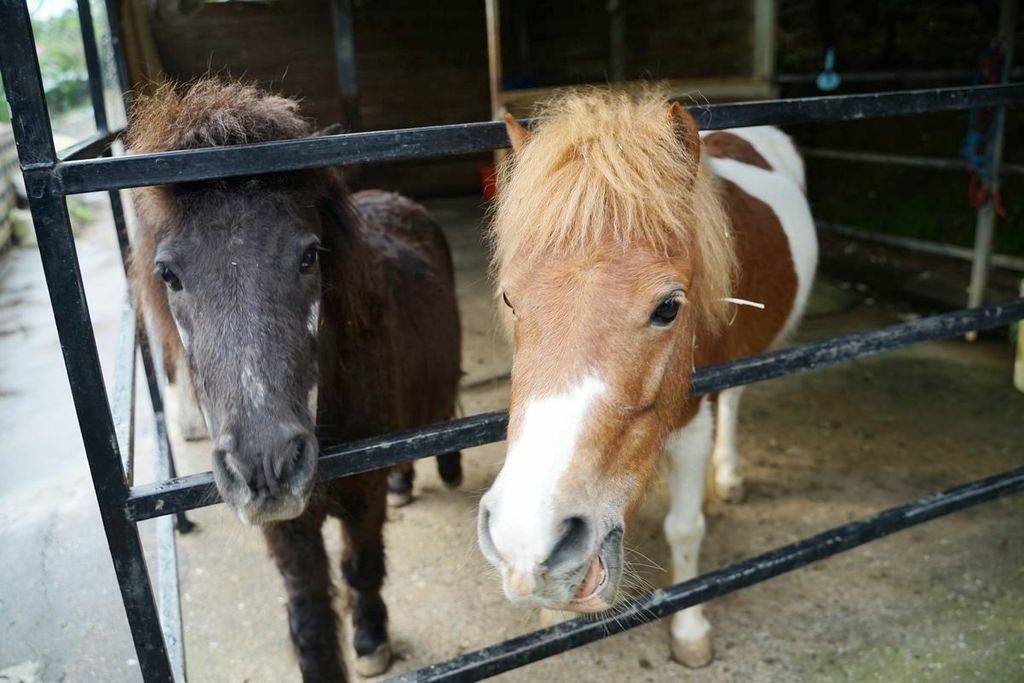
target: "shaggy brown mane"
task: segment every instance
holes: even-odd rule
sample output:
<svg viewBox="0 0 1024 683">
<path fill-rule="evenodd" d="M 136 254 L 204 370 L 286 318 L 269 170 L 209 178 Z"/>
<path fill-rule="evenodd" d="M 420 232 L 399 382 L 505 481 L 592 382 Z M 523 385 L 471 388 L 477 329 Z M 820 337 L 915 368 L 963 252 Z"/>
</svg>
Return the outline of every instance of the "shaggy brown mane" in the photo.
<svg viewBox="0 0 1024 683">
<path fill-rule="evenodd" d="M 127 145 L 134 153 L 150 153 L 218 146 L 236 145 L 306 137 L 312 133 L 312 124 L 298 113 L 298 103 L 293 100 L 261 91 L 253 85 L 207 77 L 187 84 L 163 83 L 152 94 L 140 96 L 132 107 L 130 128 Z"/>
<path fill-rule="evenodd" d="M 713 174 L 691 156 L 688 146 L 680 142 L 678 128 L 663 93 L 653 89 L 635 93 L 593 88 L 566 93 L 543 105 L 537 113 L 544 120 L 531 131 L 528 142 L 503 168 L 491 231 L 495 266 L 499 275 L 512 258 L 532 259 L 554 250 L 584 254 L 607 248 L 609 244 L 648 246 L 667 255 L 688 253 L 696 268 L 696 280 L 689 299 L 709 325 L 721 324 L 732 310 L 718 300 L 729 295 L 736 265 L 728 219 L 720 202 Z"/>
</svg>

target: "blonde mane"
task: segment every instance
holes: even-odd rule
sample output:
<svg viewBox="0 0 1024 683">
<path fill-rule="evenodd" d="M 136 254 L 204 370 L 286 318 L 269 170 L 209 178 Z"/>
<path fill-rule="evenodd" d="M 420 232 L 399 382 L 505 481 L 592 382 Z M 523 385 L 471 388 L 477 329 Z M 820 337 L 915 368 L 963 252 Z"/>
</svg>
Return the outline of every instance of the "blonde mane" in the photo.
<svg viewBox="0 0 1024 683">
<path fill-rule="evenodd" d="M 538 113 L 544 119 L 531 132 L 528 142 L 500 171 L 500 188 L 491 225 L 494 265 L 499 276 L 512 259 L 533 259 L 550 252 L 593 253 L 610 245 L 644 245 L 668 256 L 687 255 L 693 264 L 694 278 L 688 298 L 706 324 L 716 327 L 726 320 L 732 309 L 719 299 L 729 296 L 736 264 L 728 220 L 718 196 L 715 178 L 705 165 L 694 159 L 663 94 L 655 90 L 632 93 L 597 88 L 569 92 L 542 106 Z"/>
</svg>

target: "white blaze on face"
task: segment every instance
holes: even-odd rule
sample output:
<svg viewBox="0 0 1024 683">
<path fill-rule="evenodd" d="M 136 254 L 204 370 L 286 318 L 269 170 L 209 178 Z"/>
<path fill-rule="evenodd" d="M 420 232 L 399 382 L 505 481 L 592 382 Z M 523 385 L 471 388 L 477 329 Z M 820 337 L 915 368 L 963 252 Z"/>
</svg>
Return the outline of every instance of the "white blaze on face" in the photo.
<svg viewBox="0 0 1024 683">
<path fill-rule="evenodd" d="M 505 463 L 485 501 L 490 514 L 490 532 L 496 549 L 508 565 L 505 570 L 523 577 L 531 577 L 538 564 L 546 560 L 556 540 L 554 536 L 561 524 L 552 505 L 558 483 L 568 469 L 576 449 L 586 416 L 595 400 L 607 391 L 607 386 L 597 376 L 589 375 L 563 393 L 526 401 L 519 430 L 510 442 Z M 523 585 L 522 591 L 527 593 L 531 586 Z"/>
</svg>

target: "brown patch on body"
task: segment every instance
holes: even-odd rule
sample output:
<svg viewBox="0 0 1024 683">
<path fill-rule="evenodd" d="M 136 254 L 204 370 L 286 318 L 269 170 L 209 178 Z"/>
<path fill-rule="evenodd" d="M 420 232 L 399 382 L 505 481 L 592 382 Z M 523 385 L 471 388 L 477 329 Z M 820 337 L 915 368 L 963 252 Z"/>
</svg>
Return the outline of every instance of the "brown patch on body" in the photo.
<svg viewBox="0 0 1024 683">
<path fill-rule="evenodd" d="M 734 315 L 720 334 L 708 337 L 698 336 L 696 359 L 697 367 L 731 360 L 765 351 L 771 347 L 782 331 L 794 305 L 798 285 L 796 271 L 785 232 L 778 218 L 768 205 L 746 193 L 734 183 L 722 180 L 721 192 L 733 229 L 733 243 L 740 266 L 733 296 L 765 304 L 764 309 L 722 302 L 734 308 Z"/>
<path fill-rule="evenodd" d="M 772 167 L 748 141 L 732 133 L 720 131 L 709 134 L 703 138 L 703 147 L 711 157 L 731 159 L 738 161 L 770 171 Z"/>
</svg>

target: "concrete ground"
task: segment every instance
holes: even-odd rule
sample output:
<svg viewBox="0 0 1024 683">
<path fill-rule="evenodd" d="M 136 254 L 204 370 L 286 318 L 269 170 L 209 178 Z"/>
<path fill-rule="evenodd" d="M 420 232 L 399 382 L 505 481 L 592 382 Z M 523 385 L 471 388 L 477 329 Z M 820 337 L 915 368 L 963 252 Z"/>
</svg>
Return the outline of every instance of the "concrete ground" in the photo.
<svg viewBox="0 0 1024 683">
<path fill-rule="evenodd" d="M 705 610 L 715 629 L 716 661 L 706 669 L 688 672 L 669 660 L 666 625 L 657 622 L 505 675 L 508 681 L 807 681 L 1024 681 L 1024 498 L 1012 497 L 947 517 L 713 602 Z M 701 565 L 707 571 L 924 494 L 1024 463 L 1024 397 L 1011 387 L 1011 349 L 1001 340 L 968 345 L 954 340 L 926 344 L 873 359 L 752 386 L 744 398 L 739 438 L 749 493 L 744 504 L 712 507 Z M 139 676 L 98 518 L 35 252 L 19 250 L 7 256 L 0 283 L 0 606 L 0 681 L 136 681 Z M 508 605 L 475 546 L 475 505 L 501 465 L 502 445 L 496 444 L 466 452 L 466 482 L 458 492 L 443 489 L 429 460 L 418 464 L 417 501 L 393 514 L 387 530 L 390 575 L 386 590 L 397 659 L 389 674 L 407 671 L 534 629 L 537 616 Z M 200 529 L 178 540 L 189 673 L 191 681 L 299 681 L 288 641 L 281 582 L 266 556 L 259 533 L 242 527 L 223 506 L 191 512 Z M 429 203 L 453 242 L 464 328 L 464 413 L 503 408 L 507 394 L 508 347 L 497 331 L 475 201 L 447 200 Z M 888 304 L 869 305 L 854 283 L 821 282 L 798 342 L 887 325 L 917 314 Z M 104 363 L 112 361 L 123 283 L 108 227 L 95 226 L 79 241 L 88 290 Z M 659 529 L 668 501 L 661 481 L 648 497 L 628 538 L 638 585 L 664 585 L 668 554 Z M 175 443 L 182 473 L 209 469 L 208 443 Z M 145 410 L 141 410 L 139 464 L 147 464 L 151 437 Z M 340 543 L 335 523 L 324 529 L 335 557 Z"/>
</svg>

